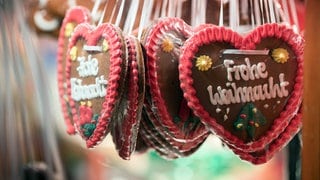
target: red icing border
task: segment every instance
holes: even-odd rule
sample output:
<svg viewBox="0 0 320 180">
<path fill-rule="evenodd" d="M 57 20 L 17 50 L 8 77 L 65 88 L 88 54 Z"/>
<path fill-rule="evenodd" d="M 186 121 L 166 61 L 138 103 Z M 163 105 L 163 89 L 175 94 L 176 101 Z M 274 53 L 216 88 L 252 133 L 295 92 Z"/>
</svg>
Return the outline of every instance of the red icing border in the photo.
<svg viewBox="0 0 320 180">
<path fill-rule="evenodd" d="M 207 27 L 205 30 L 195 33 L 193 37 L 189 38 L 184 44 L 180 59 L 179 70 L 180 75 L 179 76 L 181 83 L 180 85 L 184 92 L 184 96 L 188 101 L 189 107 L 194 110 L 194 113 L 201 118 L 201 121 L 209 127 L 211 131 L 221 137 L 226 142 L 243 151 L 250 152 L 256 151 L 264 148 L 268 144 L 279 136 L 289 124 L 290 120 L 296 115 L 301 102 L 302 95 L 303 59 L 303 38 L 297 34 L 286 26 L 277 24 L 267 24 L 258 27 L 245 37 L 243 38 L 237 33 L 223 27 Z M 193 87 L 192 72 L 191 70 L 192 66 L 192 60 L 199 46 L 217 41 L 220 42 L 222 41 L 231 43 L 235 47 L 241 49 L 254 49 L 255 45 L 259 43 L 261 39 L 266 37 L 275 37 L 281 39 L 289 44 L 297 56 L 298 69 L 293 92 L 292 92 L 291 96 L 286 105 L 285 110 L 281 113 L 279 118 L 275 119 L 273 124 L 268 132 L 262 137 L 256 141 L 248 143 L 244 142 L 224 129 L 224 127 L 217 123 L 215 119 L 211 117 L 201 104 L 196 96 L 196 92 Z"/>
<path fill-rule="evenodd" d="M 168 111 L 164 100 L 161 95 L 161 93 L 158 82 L 157 65 L 156 61 L 158 60 L 156 51 L 159 47 L 159 43 L 158 41 L 164 31 L 171 29 L 177 29 L 183 33 L 188 37 L 193 33 L 190 27 L 182 20 L 178 18 L 164 18 L 160 19 L 155 25 L 154 24 L 147 34 L 145 47 L 146 49 L 148 59 L 147 60 L 147 67 L 146 71 L 147 71 L 146 75 L 147 79 L 146 83 L 150 88 L 150 92 L 153 106 L 156 108 L 157 115 L 159 116 L 159 120 L 161 120 L 161 124 L 177 139 L 184 140 L 188 140 L 192 141 L 200 138 L 208 132 L 205 126 L 201 125 L 191 134 L 186 134 L 174 123 L 172 118 Z"/>
<path fill-rule="evenodd" d="M 102 106 L 101 115 L 98 120 L 96 127 L 92 134 L 86 141 L 87 147 L 91 148 L 98 144 L 101 140 L 105 137 L 109 130 L 110 119 L 113 111 L 115 107 L 116 102 L 119 98 L 119 94 L 118 89 L 120 82 L 122 68 L 121 66 L 123 61 L 122 56 L 124 52 L 122 52 L 122 45 L 121 36 L 118 32 L 118 29 L 111 24 L 105 23 L 97 27 L 92 26 L 87 23 L 83 23 L 78 25 L 75 29 L 69 44 L 68 50 L 70 50 L 79 38 L 83 38 L 87 41 L 87 45 L 95 45 L 100 39 L 102 37 L 107 40 L 109 45 L 110 61 L 108 84 L 107 86 L 105 100 Z M 71 63 L 70 56 L 68 56 L 67 61 L 66 69 L 67 77 L 67 88 L 69 97 L 71 97 L 70 71 L 71 67 Z M 70 104 L 72 108 L 72 112 L 74 117 L 74 121 L 77 121 L 78 117 L 76 108 L 75 107 L 75 102 L 70 98 Z M 75 126 L 79 129 L 79 127 Z"/>
<path fill-rule="evenodd" d="M 66 59 L 62 59 L 64 55 L 66 56 L 68 47 L 64 46 L 65 36 L 65 29 L 67 24 L 71 22 L 78 24 L 85 22 L 90 22 L 91 18 L 90 13 L 88 9 L 80 6 L 78 6 L 68 10 L 64 19 L 62 23 L 58 39 L 57 63 L 57 75 L 58 87 L 60 102 L 62 110 L 63 115 L 67 129 L 67 133 L 70 134 L 74 134 L 76 133 L 75 128 L 73 124 L 72 117 L 69 116 L 67 104 L 66 100 L 63 97 L 67 95 L 66 90 L 66 89 L 63 84 L 64 84 L 63 77 L 65 73 L 65 69 L 63 69 L 62 64 L 63 61 L 66 61 Z M 67 98 L 70 99 L 69 95 Z"/>
</svg>

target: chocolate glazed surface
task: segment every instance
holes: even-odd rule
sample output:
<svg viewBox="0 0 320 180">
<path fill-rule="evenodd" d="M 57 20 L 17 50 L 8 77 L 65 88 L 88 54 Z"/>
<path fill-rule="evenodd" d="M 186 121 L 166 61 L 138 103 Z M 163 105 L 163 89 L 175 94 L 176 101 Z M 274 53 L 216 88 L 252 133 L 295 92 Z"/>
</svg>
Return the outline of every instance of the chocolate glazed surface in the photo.
<svg viewBox="0 0 320 180">
<path fill-rule="evenodd" d="M 197 59 L 193 59 L 192 76 L 194 83 L 193 85 L 197 93 L 196 94 L 205 110 L 210 114 L 210 116 L 216 119 L 217 123 L 221 124 L 225 129 L 245 142 L 249 142 L 258 139 L 268 131 L 272 125 L 274 120 L 279 117 L 280 113 L 285 110 L 286 104 L 292 93 L 295 82 L 297 67 L 296 57 L 288 44 L 279 39 L 273 38 L 262 39 L 262 41 L 255 48 L 261 50 L 266 49 L 270 50 L 278 48 L 283 48 L 287 50 L 289 54 L 289 58 L 287 62 L 283 64 L 275 62 L 270 55 L 236 55 L 234 54 L 222 55 L 222 51 L 225 49 L 233 49 L 232 45 L 222 42 L 217 42 L 201 46 L 195 56 L 208 55 L 212 60 L 213 64 L 209 71 L 199 71 L 195 64 Z M 274 84 L 279 84 L 279 74 L 284 72 L 284 80 L 289 82 L 289 84 L 286 88 L 290 94 L 286 97 L 279 98 L 279 97 L 263 100 L 252 102 L 255 106 L 263 115 L 266 119 L 266 123 L 256 128 L 253 139 L 249 137 L 247 131 L 243 130 L 236 130 L 234 124 L 243 106 L 248 103 L 233 103 L 226 105 L 214 105 L 211 103 L 207 87 L 211 85 L 213 94 L 217 92 L 217 86 L 221 86 L 222 89 L 232 89 L 232 87 L 227 87 L 226 83 L 235 83 L 237 88 L 240 87 L 253 87 L 259 85 L 268 84 L 268 78 L 273 76 Z M 223 63 L 225 59 L 230 59 L 234 61 L 234 65 L 231 66 L 246 64 L 244 60 L 247 56 L 250 60 L 251 66 L 260 62 L 264 62 L 266 65 L 266 70 L 268 74 L 267 78 L 261 78 L 253 80 L 244 81 L 243 79 L 237 80 L 234 79 L 234 73 L 232 76 L 233 80 L 228 82 L 227 75 L 227 70 Z M 219 113 L 217 109 L 221 110 Z M 227 120 L 225 117 L 226 114 Z"/>
</svg>

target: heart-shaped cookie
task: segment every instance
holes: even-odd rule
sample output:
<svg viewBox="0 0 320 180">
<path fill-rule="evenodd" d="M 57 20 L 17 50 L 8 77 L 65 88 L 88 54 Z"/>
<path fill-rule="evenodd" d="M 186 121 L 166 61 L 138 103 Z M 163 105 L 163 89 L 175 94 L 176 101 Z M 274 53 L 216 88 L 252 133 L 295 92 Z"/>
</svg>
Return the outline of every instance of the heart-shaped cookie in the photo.
<svg viewBox="0 0 320 180">
<path fill-rule="evenodd" d="M 185 42 L 180 58 L 179 73 L 182 88 L 184 92 L 184 96 L 188 101 L 188 105 L 201 120 L 205 124 L 224 141 L 238 149 L 247 152 L 252 152 L 260 150 L 277 138 L 287 127 L 292 119 L 296 114 L 301 103 L 302 93 L 302 68 L 303 38 L 286 26 L 278 24 L 265 24 L 255 29 L 245 37 L 223 27 L 209 26 L 197 32 Z"/>
<path fill-rule="evenodd" d="M 124 85 L 128 66 L 126 45 L 121 30 L 113 25 L 106 23 L 102 24 L 97 27 L 91 25 L 87 23 L 82 23 L 76 27 L 72 35 L 68 49 L 66 69 L 67 89 L 68 96 L 70 97 L 70 104 L 72 111 L 73 118 L 76 128 L 79 133 L 86 141 L 87 147 L 92 147 L 99 143 L 110 130 L 111 118 L 116 111 L 121 95 L 124 90 Z"/>
<path fill-rule="evenodd" d="M 233 151 L 235 153 L 243 160 L 249 161 L 250 162 L 254 164 L 262 164 L 267 162 L 268 161 L 277 153 L 290 142 L 293 137 L 297 134 L 302 126 L 302 114 L 298 113 L 290 122 L 289 126 L 274 140 L 263 149 L 256 152 L 245 152 L 235 148 L 233 146 L 229 146 Z"/>
<path fill-rule="evenodd" d="M 187 103 L 183 97 L 182 91 L 179 86 L 178 62 L 181 48 L 185 40 L 192 35 L 193 31 L 183 20 L 176 18 L 163 18 L 158 20 L 151 26 L 146 29 L 143 34 L 142 43 L 145 48 L 147 56 L 146 67 L 146 85 L 147 92 L 146 99 L 149 105 L 146 106 L 152 107 L 153 116 L 158 117 L 155 119 L 159 122 L 153 122 L 153 124 L 163 135 L 167 134 L 172 137 L 181 142 L 189 142 L 196 141 L 207 134 L 207 129 L 192 112 L 188 107 Z M 151 122 L 154 118 L 150 118 Z"/>
<path fill-rule="evenodd" d="M 141 45 L 137 38 L 130 36 L 126 36 L 126 45 L 128 52 L 128 70 L 125 87 L 117 109 L 112 118 L 111 133 L 115 146 L 119 153 L 119 156 L 125 159 L 129 159 L 131 154 L 135 149 L 138 132 L 141 116 L 142 108 L 144 103 L 145 85 L 145 74 L 144 57 Z"/>
<path fill-rule="evenodd" d="M 64 19 L 61 26 L 58 41 L 57 64 L 57 75 L 59 95 L 64 119 L 67 127 L 67 134 L 75 134 L 75 130 L 72 119 L 73 119 L 70 104 L 69 102 L 70 98 L 67 94 L 66 79 L 66 60 L 68 47 L 70 38 L 73 32 L 75 27 L 79 24 L 85 22 L 90 22 L 91 18 L 89 10 L 83 7 L 78 7 L 78 6 L 68 10 Z"/>
</svg>

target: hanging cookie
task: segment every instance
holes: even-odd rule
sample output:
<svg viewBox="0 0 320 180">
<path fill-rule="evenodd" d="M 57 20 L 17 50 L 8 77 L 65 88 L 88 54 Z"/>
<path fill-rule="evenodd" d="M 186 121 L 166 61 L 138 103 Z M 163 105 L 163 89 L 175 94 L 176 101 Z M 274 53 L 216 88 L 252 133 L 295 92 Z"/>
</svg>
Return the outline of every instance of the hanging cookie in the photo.
<svg viewBox="0 0 320 180">
<path fill-rule="evenodd" d="M 142 109 L 144 101 L 145 87 L 145 75 L 144 56 L 141 45 L 137 38 L 130 36 L 126 36 L 125 38 L 128 55 L 128 72 L 126 78 L 125 86 L 120 100 L 118 108 L 114 111 L 116 111 L 111 118 L 112 120 L 110 128 L 111 133 L 115 146 L 119 153 L 119 156 L 125 159 L 129 159 L 131 155 L 135 149 L 137 138 L 140 122 Z"/>
<path fill-rule="evenodd" d="M 186 41 L 181 54 L 179 67 L 181 86 L 184 92 L 184 96 L 188 101 L 188 105 L 201 120 L 205 124 L 224 141 L 235 148 L 247 152 L 251 152 L 260 150 L 273 141 L 290 125 L 290 121 L 294 118 L 300 106 L 302 97 L 302 71 L 303 39 L 286 26 L 277 24 L 267 24 L 257 28 L 244 37 L 226 28 L 214 26 L 206 28 L 197 32 Z"/>
<path fill-rule="evenodd" d="M 107 134 L 110 130 L 111 118 L 116 112 L 122 94 L 124 89 L 126 75 L 128 66 L 126 45 L 121 30 L 113 25 L 106 23 L 100 25 L 96 27 L 87 23 L 82 23 L 76 27 L 72 35 L 68 49 L 66 69 L 67 89 L 67 94 L 70 98 L 70 105 L 74 123 L 78 132 L 86 141 L 87 147 L 93 147 L 99 143 Z"/>
<path fill-rule="evenodd" d="M 146 86 L 147 86 L 145 107 L 150 114 L 157 118 L 149 118 L 155 128 L 160 132 L 163 137 L 173 139 L 176 141 L 193 144 L 187 147 L 191 150 L 204 140 L 207 135 L 207 130 L 205 127 L 187 106 L 187 102 L 183 97 L 182 91 L 179 86 L 178 62 L 181 48 L 187 38 L 191 36 L 193 32 L 190 26 L 187 25 L 183 20 L 176 18 L 164 18 L 158 20 L 144 31 L 141 41 L 145 48 L 147 56 L 146 67 Z M 181 151 L 189 151 L 185 148 L 182 148 Z M 174 147 L 179 149 L 179 146 Z"/>
</svg>

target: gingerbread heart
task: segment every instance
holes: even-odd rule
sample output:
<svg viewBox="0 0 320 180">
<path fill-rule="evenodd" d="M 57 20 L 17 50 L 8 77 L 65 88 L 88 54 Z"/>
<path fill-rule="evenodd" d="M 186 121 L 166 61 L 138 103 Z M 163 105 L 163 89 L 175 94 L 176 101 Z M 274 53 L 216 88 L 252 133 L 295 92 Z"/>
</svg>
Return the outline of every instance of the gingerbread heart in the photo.
<svg viewBox="0 0 320 180">
<path fill-rule="evenodd" d="M 131 154 L 133 153 L 135 149 L 140 122 L 142 109 L 144 101 L 145 87 L 145 78 L 144 57 L 141 45 L 137 38 L 130 36 L 126 36 L 126 45 L 128 52 L 128 70 L 125 87 L 117 109 L 112 118 L 111 133 L 115 146 L 118 151 L 120 156 L 124 159 L 129 159 Z"/>
<path fill-rule="evenodd" d="M 86 141 L 87 147 L 92 147 L 99 143 L 110 130 L 111 117 L 115 114 L 123 90 L 128 66 L 126 45 L 120 29 L 111 24 L 106 23 L 102 24 L 97 27 L 91 25 L 87 23 L 83 23 L 76 26 L 69 43 L 66 68 L 67 92 L 70 99 L 70 104 L 72 111 L 73 118 L 76 128 L 79 133 Z"/>
<path fill-rule="evenodd" d="M 179 86 L 178 63 L 181 48 L 184 42 L 193 32 L 190 26 L 187 25 L 183 20 L 176 18 L 163 18 L 158 20 L 151 26 L 144 31 L 142 41 L 146 51 L 147 56 L 146 69 L 146 99 L 149 105 L 146 106 L 152 107 L 153 116 L 157 117 L 157 122 L 153 122 L 153 124 L 164 137 L 168 135 L 180 142 L 189 142 L 196 141 L 206 135 L 208 131 L 206 128 L 192 112 L 188 107 L 186 102 L 183 97 L 182 91 Z M 156 118 L 150 118 L 151 121 Z"/>
<path fill-rule="evenodd" d="M 64 19 L 61 26 L 58 42 L 57 63 L 57 77 L 60 102 L 62 109 L 63 115 L 67 129 L 67 134 L 75 134 L 75 130 L 72 119 L 73 118 L 69 101 L 71 97 L 67 95 L 66 78 L 66 60 L 68 47 L 70 38 L 73 32 L 75 27 L 79 24 L 85 22 L 91 22 L 90 14 L 89 10 L 85 8 L 81 7 L 75 7 L 68 10 Z"/>
<path fill-rule="evenodd" d="M 233 146 L 229 146 L 233 151 L 235 153 L 243 160 L 249 161 L 250 162 L 254 164 L 262 164 L 267 162 L 268 161 L 277 153 L 290 142 L 290 141 L 299 131 L 302 126 L 302 114 L 298 113 L 290 122 L 289 126 L 274 140 L 263 149 L 256 152 L 245 152 L 235 148 Z"/>
<path fill-rule="evenodd" d="M 292 119 L 296 114 L 301 103 L 302 91 L 302 72 L 303 38 L 284 25 L 276 24 L 266 24 L 257 28 L 244 37 L 226 28 L 214 26 L 209 26 L 197 32 L 185 42 L 180 58 L 179 68 L 181 87 L 184 92 L 184 96 L 188 101 L 188 105 L 201 120 L 205 124 L 224 141 L 238 149 L 247 152 L 252 152 L 260 150 L 277 138 L 287 127 Z"/>
</svg>

